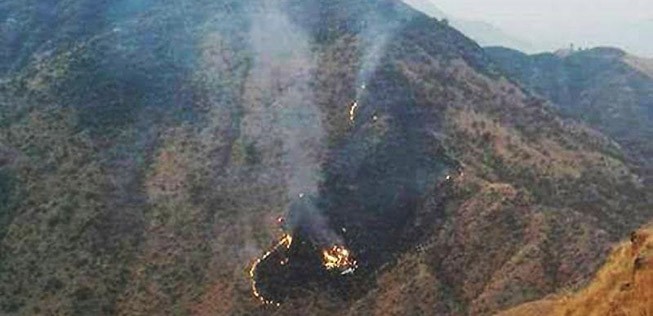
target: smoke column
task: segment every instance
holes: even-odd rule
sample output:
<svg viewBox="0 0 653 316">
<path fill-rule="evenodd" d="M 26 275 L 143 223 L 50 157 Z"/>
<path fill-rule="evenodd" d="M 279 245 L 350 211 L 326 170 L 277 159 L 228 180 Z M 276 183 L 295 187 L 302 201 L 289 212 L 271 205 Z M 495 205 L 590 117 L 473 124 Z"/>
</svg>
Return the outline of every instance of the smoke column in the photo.
<svg viewBox="0 0 653 316">
<path fill-rule="evenodd" d="M 254 117 L 254 133 L 258 139 L 267 140 L 273 135 L 278 141 L 270 146 L 281 144 L 283 173 L 290 203 L 288 210 L 286 225 L 291 232 L 300 230 L 319 247 L 341 242 L 339 236 L 330 229 L 328 222 L 315 202 L 321 177 L 321 169 L 320 164 L 324 148 L 324 132 L 322 126 L 322 114 L 314 100 L 314 96 L 310 86 L 316 65 L 316 56 L 311 52 L 309 38 L 301 29 L 291 23 L 275 2 L 264 5 L 262 9 L 252 15 L 251 44 L 255 53 L 255 61 L 252 73 L 254 84 L 262 90 L 262 94 L 248 102 L 255 104 L 265 104 Z"/>
<path fill-rule="evenodd" d="M 356 100 L 360 101 L 367 87 L 366 86 L 368 81 L 375 71 L 385 53 L 385 49 L 388 42 L 393 36 L 396 30 L 399 26 L 397 22 L 390 22 L 384 21 L 383 17 L 374 14 L 370 14 L 363 18 L 367 21 L 366 26 L 362 33 L 359 34 L 361 44 L 360 47 L 363 47 L 362 56 L 360 67 L 357 77 L 357 91 Z"/>
<path fill-rule="evenodd" d="M 251 42 L 255 55 L 253 74 L 256 85 L 263 91 L 263 95 L 251 102 L 265 103 L 261 120 L 258 124 L 261 130 L 257 133 L 259 138 L 270 138 L 269 132 L 273 131 L 282 144 L 284 173 L 290 199 L 295 198 L 302 194 L 316 194 L 320 175 L 319 161 L 322 149 L 323 130 L 321 124 L 321 114 L 314 102 L 314 98 L 309 85 L 311 74 L 315 66 L 315 58 L 310 50 L 308 38 L 303 31 L 292 25 L 274 2 L 266 2 L 260 10 L 252 15 Z"/>
</svg>

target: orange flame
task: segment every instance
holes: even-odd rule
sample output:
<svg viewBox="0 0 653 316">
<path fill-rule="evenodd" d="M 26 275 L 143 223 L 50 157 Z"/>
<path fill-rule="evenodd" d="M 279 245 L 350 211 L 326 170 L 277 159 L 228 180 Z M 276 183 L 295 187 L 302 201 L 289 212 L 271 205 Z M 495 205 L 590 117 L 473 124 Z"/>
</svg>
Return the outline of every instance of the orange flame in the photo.
<svg viewBox="0 0 653 316">
<path fill-rule="evenodd" d="M 349 250 L 342 246 L 335 245 L 330 248 L 324 249 L 322 253 L 323 257 L 323 266 L 328 270 L 340 270 L 344 274 L 353 272 L 357 267 L 357 262 L 353 259 Z"/>
<path fill-rule="evenodd" d="M 249 274 L 251 282 L 251 289 L 254 296 L 261 301 L 264 305 L 273 305 L 280 306 L 280 303 L 269 300 L 262 296 L 258 290 L 255 278 L 256 270 L 258 266 L 261 262 L 269 257 L 274 252 L 281 247 L 286 247 L 288 250 L 291 246 L 293 241 L 293 237 L 288 234 L 284 234 L 278 243 L 268 251 L 260 258 L 256 260 L 250 269 Z"/>
<path fill-rule="evenodd" d="M 352 273 L 358 268 L 357 262 L 353 258 L 350 251 L 346 248 L 338 245 L 335 245 L 330 248 L 324 249 L 322 252 L 323 265 L 326 270 L 339 270 L 342 275 Z M 281 247 L 284 247 L 289 250 L 293 241 L 293 237 L 288 234 L 284 234 L 276 245 L 275 245 L 261 257 L 254 262 L 249 271 L 249 275 L 251 282 L 251 290 L 253 294 L 262 304 L 280 306 L 280 303 L 266 298 L 259 292 L 255 278 L 258 265 Z M 280 261 L 281 266 L 288 264 L 288 258 L 285 258 Z"/>
<path fill-rule="evenodd" d="M 357 108 L 359 107 L 358 101 L 356 101 L 350 106 L 349 115 L 350 121 L 353 122 L 355 121 Z"/>
</svg>

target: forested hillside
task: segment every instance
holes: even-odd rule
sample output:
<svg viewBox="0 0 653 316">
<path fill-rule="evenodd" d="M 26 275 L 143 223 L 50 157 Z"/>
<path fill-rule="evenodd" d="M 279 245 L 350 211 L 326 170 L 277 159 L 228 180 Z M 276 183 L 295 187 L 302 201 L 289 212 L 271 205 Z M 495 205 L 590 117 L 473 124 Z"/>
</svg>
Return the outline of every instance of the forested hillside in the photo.
<svg viewBox="0 0 653 316">
<path fill-rule="evenodd" d="M 506 78 L 485 51 L 461 33 L 394 0 L 174 1 L 28 1 L 1 1 L 0 72 L 0 314 L 189 314 L 210 315 L 338 313 L 487 315 L 586 282 L 605 259 L 611 244 L 652 218 L 651 193 L 615 142 L 585 125 L 561 118 L 548 103 L 532 96 Z M 290 279 L 274 275 L 262 285 L 285 287 L 281 306 L 263 305 L 253 294 L 249 269 L 280 237 L 278 220 L 303 193 L 318 200 L 309 214 L 314 240 L 329 235 L 348 246 L 359 265 L 354 273 L 321 278 L 291 270 Z"/>
</svg>

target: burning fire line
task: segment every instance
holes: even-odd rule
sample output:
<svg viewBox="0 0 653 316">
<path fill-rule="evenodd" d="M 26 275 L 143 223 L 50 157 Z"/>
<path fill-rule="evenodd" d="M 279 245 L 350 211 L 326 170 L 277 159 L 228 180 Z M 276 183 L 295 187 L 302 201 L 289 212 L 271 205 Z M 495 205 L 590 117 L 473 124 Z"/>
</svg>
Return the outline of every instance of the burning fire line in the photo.
<svg viewBox="0 0 653 316">
<path fill-rule="evenodd" d="M 269 300 L 262 296 L 258 290 L 255 277 L 256 270 L 258 266 L 262 261 L 266 259 L 274 252 L 280 247 L 285 246 L 288 250 L 292 244 L 293 239 L 291 235 L 287 234 L 284 234 L 278 243 L 270 250 L 265 253 L 262 257 L 257 259 L 252 266 L 249 272 L 251 283 L 252 292 L 254 296 L 258 299 L 265 305 L 273 305 L 280 306 L 280 303 Z"/>
<path fill-rule="evenodd" d="M 357 262 L 353 259 L 350 251 L 343 246 L 335 245 L 330 248 L 323 249 L 322 254 L 322 260 L 323 266 L 326 270 L 330 271 L 339 270 L 341 275 L 352 274 L 358 267 Z M 289 250 L 294 238 L 288 234 L 284 234 L 276 245 L 274 246 L 261 257 L 256 260 L 250 269 L 249 274 L 251 282 L 251 289 L 254 296 L 264 305 L 271 305 L 280 306 L 280 303 L 267 299 L 259 292 L 255 277 L 257 268 L 260 263 L 265 260 L 280 247 L 285 247 Z M 288 263 L 288 259 L 281 260 L 281 264 L 284 265 Z"/>
<path fill-rule="evenodd" d="M 332 271 L 337 270 L 342 275 L 354 273 L 358 267 L 358 263 L 353 258 L 350 251 L 343 246 L 335 245 L 322 250 L 322 266 L 328 271 Z M 265 260 L 278 250 L 280 247 L 284 247 L 288 250 L 292 244 L 294 238 L 289 233 L 284 233 L 276 244 L 262 256 L 254 261 L 249 271 L 249 276 L 251 281 L 252 293 L 263 305 L 272 305 L 279 306 L 282 304 L 266 298 L 259 291 L 256 281 L 256 270 L 261 262 Z M 279 264 L 287 266 L 289 258 L 283 258 Z M 280 217 L 276 219 L 279 224 L 283 224 L 284 218 Z"/>
<path fill-rule="evenodd" d="M 349 113 L 349 117 L 351 122 L 353 122 L 355 121 L 357 108 L 359 107 L 358 101 L 354 101 L 350 108 Z"/>
<path fill-rule="evenodd" d="M 358 99 L 357 97 L 351 105 L 350 104 L 349 113 L 349 119 L 353 124 L 355 121 L 356 117 L 356 113 L 360 105 L 358 101 Z M 360 87 L 360 91 L 364 91 L 367 88 L 365 83 L 363 83 Z"/>
</svg>

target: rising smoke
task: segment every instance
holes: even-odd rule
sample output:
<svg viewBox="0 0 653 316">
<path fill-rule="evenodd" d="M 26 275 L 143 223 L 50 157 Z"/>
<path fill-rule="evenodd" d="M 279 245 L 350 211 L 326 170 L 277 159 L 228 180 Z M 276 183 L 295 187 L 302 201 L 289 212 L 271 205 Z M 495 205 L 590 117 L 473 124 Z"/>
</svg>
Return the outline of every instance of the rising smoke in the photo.
<svg viewBox="0 0 653 316">
<path fill-rule="evenodd" d="M 352 103 L 326 105 L 347 112 L 343 117 L 351 127 L 336 144 L 326 145 L 321 108 L 317 104 L 315 89 L 330 89 L 311 85 L 318 70 L 317 64 L 320 45 L 329 45 L 330 28 L 317 28 L 306 31 L 296 19 L 290 19 L 280 5 L 269 3 L 253 12 L 250 39 L 255 54 L 247 88 L 245 133 L 256 140 L 258 146 L 279 147 L 289 202 L 284 227 L 285 233 L 276 245 L 257 260 L 250 273 L 254 294 L 265 302 L 278 302 L 288 298 L 293 286 L 300 287 L 322 278 L 328 281 L 334 275 L 360 275 L 379 266 L 392 255 L 390 249 L 399 249 L 404 228 L 408 229 L 426 188 L 419 179 L 430 179 L 442 174 L 447 167 L 430 150 L 428 138 L 424 137 L 425 123 L 401 78 L 401 74 L 387 58 L 387 50 L 406 21 L 388 19 L 364 7 L 352 6 L 361 12 L 355 25 L 342 26 L 341 32 L 356 36 L 355 44 L 348 46 L 358 57 L 353 95 L 346 95 Z M 330 4 L 313 1 L 314 5 L 302 3 L 298 11 L 319 12 Z M 377 111 L 391 123 L 376 124 Z M 329 21 L 323 24 L 338 25 L 338 17 L 324 16 Z"/>
<path fill-rule="evenodd" d="M 304 31 L 290 22 L 285 14 L 276 2 L 266 4 L 251 16 L 252 24 L 250 34 L 251 43 L 255 56 L 253 69 L 250 75 L 250 89 L 257 90 L 248 114 L 252 122 L 247 125 L 249 129 L 248 134 L 264 146 L 276 146 L 280 144 L 283 170 L 289 203 L 285 228 L 290 234 L 299 231 L 317 247 L 329 246 L 341 243 L 341 237 L 330 228 L 328 221 L 316 204 L 321 177 L 321 158 L 325 149 L 322 114 L 316 103 L 310 83 L 316 70 L 316 57 L 311 50 L 309 38 Z"/>
<path fill-rule="evenodd" d="M 365 21 L 365 27 L 359 36 L 361 42 L 360 46 L 362 49 L 359 70 L 357 77 L 357 90 L 356 100 L 360 100 L 364 97 L 364 93 L 367 87 L 369 80 L 374 73 L 383 57 L 389 40 L 391 40 L 397 30 L 400 26 L 398 21 L 388 21 L 381 16 L 372 12 L 363 17 Z"/>
<path fill-rule="evenodd" d="M 247 113 L 255 115 L 256 122 L 251 124 L 257 139 L 268 139 L 272 136 L 277 138 L 282 144 L 283 163 L 289 198 L 293 199 L 302 194 L 316 194 L 320 178 L 320 157 L 323 151 L 323 141 L 324 135 L 322 124 L 321 113 L 314 101 L 314 97 L 310 86 L 311 76 L 315 68 L 315 57 L 310 49 L 309 39 L 303 31 L 291 23 L 275 2 L 268 2 L 257 12 L 253 13 L 251 18 L 252 24 L 250 34 L 251 45 L 254 52 L 254 66 L 251 75 L 254 85 L 259 87 L 258 99 L 250 101 L 266 104 L 255 113 Z M 277 135 L 269 135 L 272 130 Z"/>
</svg>

